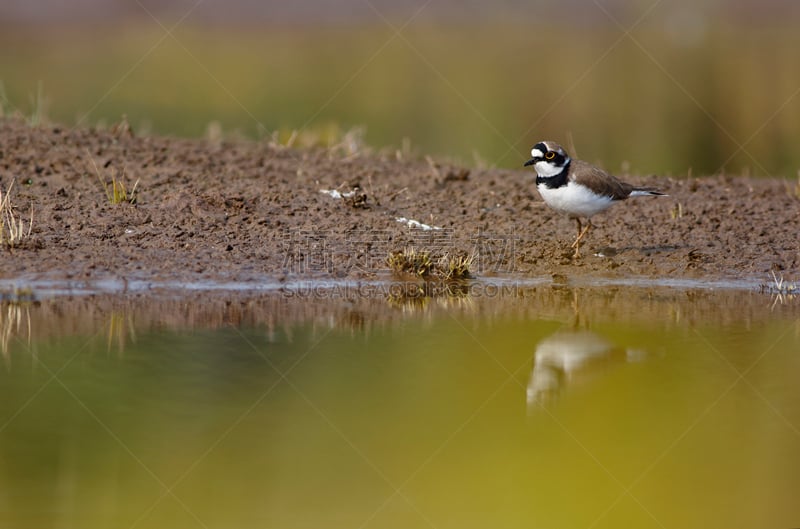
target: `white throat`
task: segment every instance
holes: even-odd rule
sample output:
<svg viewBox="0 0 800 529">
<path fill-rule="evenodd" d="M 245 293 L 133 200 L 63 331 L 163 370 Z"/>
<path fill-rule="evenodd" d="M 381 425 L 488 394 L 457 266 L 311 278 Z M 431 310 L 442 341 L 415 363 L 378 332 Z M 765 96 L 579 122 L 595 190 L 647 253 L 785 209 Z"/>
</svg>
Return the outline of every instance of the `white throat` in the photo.
<svg viewBox="0 0 800 529">
<path fill-rule="evenodd" d="M 562 172 L 565 166 L 558 166 L 550 162 L 546 161 L 539 161 L 534 164 L 535 170 L 540 177 L 546 178 L 555 176 Z"/>
</svg>

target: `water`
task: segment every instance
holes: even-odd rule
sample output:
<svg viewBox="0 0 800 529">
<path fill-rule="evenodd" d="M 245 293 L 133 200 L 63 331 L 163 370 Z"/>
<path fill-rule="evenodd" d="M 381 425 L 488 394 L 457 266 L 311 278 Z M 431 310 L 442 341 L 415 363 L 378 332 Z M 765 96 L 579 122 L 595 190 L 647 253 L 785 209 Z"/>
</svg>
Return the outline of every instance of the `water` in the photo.
<svg viewBox="0 0 800 529">
<path fill-rule="evenodd" d="M 800 386 L 800 303 L 746 290 L 685 290 L 656 287 L 564 287 L 541 285 L 506 291 L 506 295 L 412 299 L 334 295 L 329 299 L 270 293 L 252 299 L 238 293 L 194 293 L 187 297 L 61 296 L 35 304 L 17 303 L 0 305 L 0 526 L 18 528 L 229 528 L 262 527 L 301 528 L 437 528 L 800 527 Z"/>
</svg>

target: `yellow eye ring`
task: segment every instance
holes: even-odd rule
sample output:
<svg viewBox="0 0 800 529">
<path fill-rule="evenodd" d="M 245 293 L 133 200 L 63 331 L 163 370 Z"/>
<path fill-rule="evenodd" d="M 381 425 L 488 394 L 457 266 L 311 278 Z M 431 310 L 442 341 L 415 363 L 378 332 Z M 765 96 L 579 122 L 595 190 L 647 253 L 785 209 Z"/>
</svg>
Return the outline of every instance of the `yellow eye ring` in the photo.
<svg viewBox="0 0 800 529">
<path fill-rule="evenodd" d="M 545 159 L 550 160 L 551 160 L 555 157 L 555 153 L 551 151 L 545 154 Z"/>
</svg>

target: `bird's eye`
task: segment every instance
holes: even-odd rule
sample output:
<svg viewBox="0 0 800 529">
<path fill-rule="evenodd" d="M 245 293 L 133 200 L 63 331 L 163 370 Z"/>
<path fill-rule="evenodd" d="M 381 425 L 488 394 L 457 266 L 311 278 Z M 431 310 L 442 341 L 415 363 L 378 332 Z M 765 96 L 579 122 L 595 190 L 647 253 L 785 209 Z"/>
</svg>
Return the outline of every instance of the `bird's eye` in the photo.
<svg viewBox="0 0 800 529">
<path fill-rule="evenodd" d="M 551 160 L 555 157 L 555 153 L 551 151 L 545 154 L 545 159 L 550 160 Z"/>
</svg>

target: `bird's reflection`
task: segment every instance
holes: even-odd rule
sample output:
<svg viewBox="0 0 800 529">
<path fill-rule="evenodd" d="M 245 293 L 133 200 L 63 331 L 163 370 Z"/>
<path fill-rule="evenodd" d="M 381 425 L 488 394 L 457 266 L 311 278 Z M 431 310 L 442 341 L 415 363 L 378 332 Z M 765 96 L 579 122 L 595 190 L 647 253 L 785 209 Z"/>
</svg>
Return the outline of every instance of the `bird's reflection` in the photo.
<svg viewBox="0 0 800 529">
<path fill-rule="evenodd" d="M 640 360 L 646 355 L 642 351 L 618 347 L 599 335 L 589 331 L 582 330 L 578 331 L 560 331 L 544 339 L 538 343 L 534 354 L 533 367 L 527 389 L 527 403 L 530 411 L 540 404 L 547 403 L 569 386 L 578 384 L 596 374 L 605 367 L 614 364 Z"/>
</svg>

